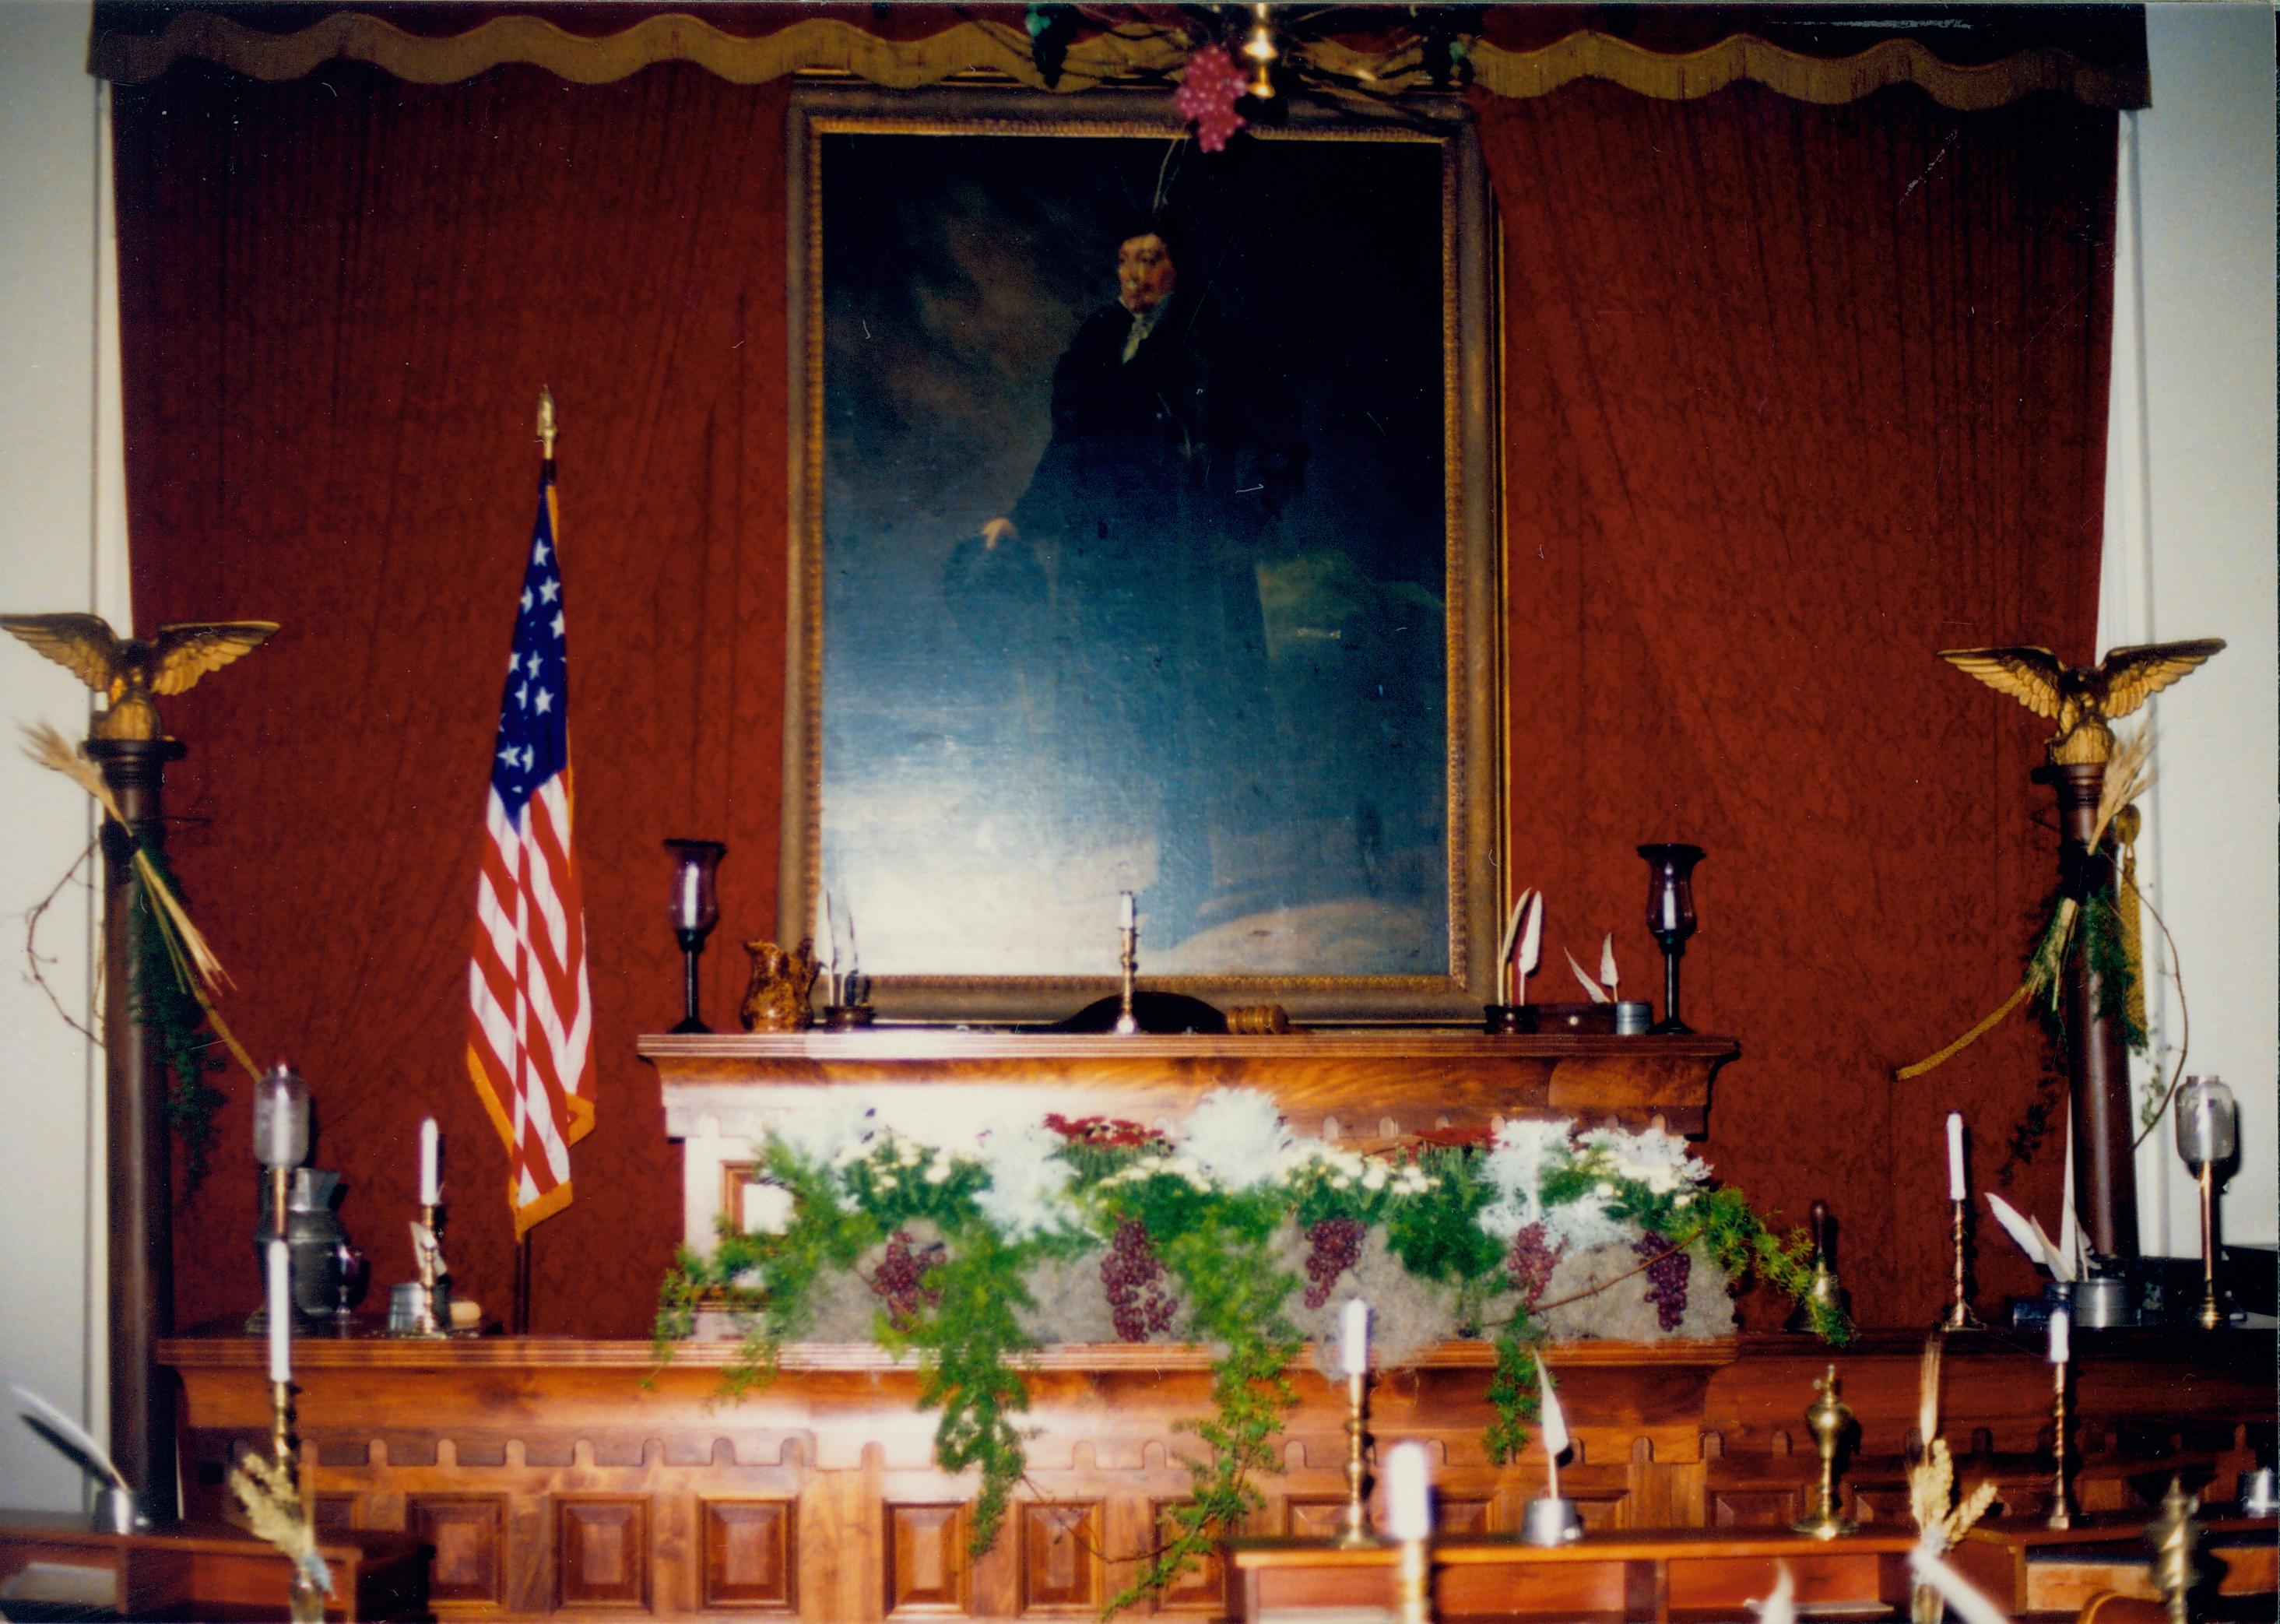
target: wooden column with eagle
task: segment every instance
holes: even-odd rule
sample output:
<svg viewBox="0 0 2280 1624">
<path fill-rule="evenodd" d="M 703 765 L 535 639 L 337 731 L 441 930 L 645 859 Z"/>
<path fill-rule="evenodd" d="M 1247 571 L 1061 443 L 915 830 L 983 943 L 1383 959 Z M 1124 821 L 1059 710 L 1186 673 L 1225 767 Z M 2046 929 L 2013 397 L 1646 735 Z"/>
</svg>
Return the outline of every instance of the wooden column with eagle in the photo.
<svg viewBox="0 0 2280 1624">
<path fill-rule="evenodd" d="M 102 831 L 105 864 L 104 937 L 107 1138 L 110 1423 L 111 1456 L 141 1494 L 147 1514 L 163 1521 L 175 1513 L 175 1428 L 173 1391 L 156 1369 L 155 1343 L 172 1333 L 171 1185 L 166 1104 L 169 1083 L 160 1056 L 135 1014 L 134 842 L 162 846 L 161 794 L 165 765 L 183 754 L 183 745 L 164 734 L 154 698 L 185 692 L 204 675 L 251 650 L 278 629 L 274 623 L 254 621 L 169 625 L 152 639 L 119 638 L 104 620 L 92 614 L 0 615 L 0 627 L 75 673 L 106 701 L 93 719 L 85 754 L 98 766 L 132 834 L 106 820 Z"/>
<path fill-rule="evenodd" d="M 2060 816 L 2061 888 L 2083 918 L 2092 899 L 2114 899 L 2116 889 L 2111 836 L 2129 837 L 2136 825 L 2135 798 L 2144 786 L 2144 748 L 2130 764 L 2120 761 L 2110 722 L 2126 717 L 2225 647 L 2222 640 L 2202 639 L 2114 649 L 2096 666 L 2068 666 L 2045 648 L 2022 646 L 1943 651 L 1942 658 L 2057 724 L 2046 745 L 2048 762 L 2033 775 L 2054 789 Z M 2135 1258 L 2138 1253 L 2130 1085 L 2119 1002 L 2124 989 L 2111 987 L 2082 941 L 2068 948 L 2062 982 L 2077 1204 L 2091 1250 L 2106 1258 Z"/>
</svg>

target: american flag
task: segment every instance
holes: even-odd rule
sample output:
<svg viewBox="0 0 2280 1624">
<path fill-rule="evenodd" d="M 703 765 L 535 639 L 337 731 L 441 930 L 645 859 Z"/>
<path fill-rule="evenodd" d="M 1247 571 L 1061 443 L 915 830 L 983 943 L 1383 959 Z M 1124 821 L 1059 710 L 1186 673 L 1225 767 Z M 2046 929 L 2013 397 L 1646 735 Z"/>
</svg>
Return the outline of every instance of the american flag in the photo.
<svg viewBox="0 0 2280 1624">
<path fill-rule="evenodd" d="M 540 499 L 516 622 L 491 772 L 470 977 L 471 1021 L 467 1061 L 476 1089 L 506 1145 L 510 1161 L 510 1198 L 519 1241 L 530 1227 L 568 1204 L 573 1192 L 568 1147 L 591 1129 L 594 1108 L 591 1025 L 581 882 L 573 850 L 565 628 L 556 547 L 554 466 L 549 459 L 542 473 Z"/>
</svg>

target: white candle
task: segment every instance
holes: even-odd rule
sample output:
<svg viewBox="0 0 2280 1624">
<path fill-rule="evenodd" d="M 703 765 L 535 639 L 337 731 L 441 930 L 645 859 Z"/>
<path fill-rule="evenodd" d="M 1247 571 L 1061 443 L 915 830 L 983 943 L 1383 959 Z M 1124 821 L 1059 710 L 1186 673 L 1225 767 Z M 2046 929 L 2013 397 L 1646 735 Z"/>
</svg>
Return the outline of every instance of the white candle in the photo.
<svg viewBox="0 0 2280 1624">
<path fill-rule="evenodd" d="M 697 929 L 699 920 L 699 870 L 692 862 L 683 868 L 679 924 L 683 930 Z"/>
<path fill-rule="evenodd" d="M 1429 1539 L 1432 1533 L 1428 1463 L 1424 1444 L 1414 1441 L 1396 1445 L 1386 1456 L 1385 1478 L 1388 1509 L 1387 1533 L 1397 1543 Z"/>
<path fill-rule="evenodd" d="M 1121 892 L 1121 924 L 1122 928 L 1128 930 L 1136 927 L 1136 919 L 1135 895 L 1129 891 Z"/>
<path fill-rule="evenodd" d="M 289 1338 L 290 1335 L 289 1258 L 287 1242 L 274 1238 L 268 1243 L 266 1258 L 267 1350 L 269 1378 L 272 1382 L 286 1382 L 290 1381 Z"/>
<path fill-rule="evenodd" d="M 1369 1310 L 1367 1304 L 1360 1298 L 1350 1298 L 1343 1311 L 1340 1365 L 1341 1374 L 1349 1377 L 1366 1374 L 1368 1367 L 1368 1340 Z"/>
<path fill-rule="evenodd" d="M 435 1120 L 431 1117 L 422 1120 L 420 1135 L 420 1204 L 428 1207 L 438 1204 L 440 1197 L 438 1170 L 439 1131 Z"/>
<path fill-rule="evenodd" d="M 1964 1124 L 1960 1112 L 1951 1112 L 1946 1118 L 1950 1200 L 1954 1203 L 1968 1199 L 1965 1174 Z"/>
<path fill-rule="evenodd" d="M 2064 1366 L 2069 1359 L 2070 1311 L 2062 1306 L 2053 1308 L 2049 1321 L 2048 1361 L 2054 1366 Z"/>
<path fill-rule="evenodd" d="M 289 1168 L 300 1159 L 296 1154 L 294 1127 L 289 1098 L 281 1088 L 269 1116 L 270 1145 L 267 1166 Z"/>
</svg>

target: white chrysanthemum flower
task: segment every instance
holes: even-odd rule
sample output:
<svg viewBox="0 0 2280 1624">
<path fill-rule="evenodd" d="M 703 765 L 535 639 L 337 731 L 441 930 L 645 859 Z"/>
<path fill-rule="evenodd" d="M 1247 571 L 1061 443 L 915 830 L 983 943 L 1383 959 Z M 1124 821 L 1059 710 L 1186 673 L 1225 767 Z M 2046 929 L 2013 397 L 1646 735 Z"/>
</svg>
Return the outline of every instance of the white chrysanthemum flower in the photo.
<svg viewBox="0 0 2280 1624">
<path fill-rule="evenodd" d="M 980 1145 L 981 1157 L 989 1174 L 989 1183 L 975 1197 L 983 1215 L 1008 1239 L 1026 1240 L 1063 1226 L 1070 1217 L 1063 1198 L 1075 1170 L 1057 1154 L 1066 1141 L 1039 1121 L 1020 1128 L 992 1126 Z"/>
<path fill-rule="evenodd" d="M 1688 1184 L 1699 1184 L 1710 1177 L 1708 1166 L 1691 1154 L 1684 1140 L 1660 1128 L 1651 1127 L 1635 1133 L 1614 1128 L 1598 1128 L 1584 1136 L 1585 1150 L 1603 1153 L 1610 1168 L 1620 1176 L 1643 1183 L 1658 1193 L 1669 1194 Z"/>
<path fill-rule="evenodd" d="M 1383 1166 L 1372 1166 L 1363 1175 L 1362 1183 L 1365 1189 L 1371 1191 L 1382 1190 L 1389 1180 Z"/>
<path fill-rule="evenodd" d="M 1510 1119 L 1498 1128 L 1493 1144 L 1483 1159 L 1483 1172 L 1498 1190 L 1498 1198 L 1483 1210 L 1477 1220 L 1485 1232 L 1506 1241 L 1521 1228 L 1544 1217 L 1540 1191 L 1544 1174 L 1554 1161 L 1567 1155 L 1573 1123 L 1566 1119 Z"/>
<path fill-rule="evenodd" d="M 1257 1089 L 1220 1087 L 1206 1094 L 1192 1111 L 1182 1130 L 1182 1149 L 1220 1184 L 1232 1190 L 1249 1190 L 1270 1179 L 1282 1152 L 1291 1143 L 1291 1137 L 1272 1097 Z"/>
<path fill-rule="evenodd" d="M 1548 1243 L 1555 1247 L 1565 1245 L 1570 1252 L 1579 1254 L 1589 1247 L 1635 1238 L 1635 1231 L 1630 1225 L 1612 1216 L 1601 1201 L 1587 1196 L 1578 1201 L 1554 1205 L 1544 1211 L 1543 1220 Z"/>
</svg>

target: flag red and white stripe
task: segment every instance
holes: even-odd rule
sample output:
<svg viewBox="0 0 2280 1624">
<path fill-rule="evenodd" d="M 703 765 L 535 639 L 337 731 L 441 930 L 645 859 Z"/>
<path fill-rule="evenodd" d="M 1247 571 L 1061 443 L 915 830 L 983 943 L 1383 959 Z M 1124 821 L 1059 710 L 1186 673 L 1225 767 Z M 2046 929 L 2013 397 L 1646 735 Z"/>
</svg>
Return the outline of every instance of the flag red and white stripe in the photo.
<svg viewBox="0 0 2280 1624">
<path fill-rule="evenodd" d="M 569 1204 L 573 1192 L 570 1148 L 591 1128 L 594 1116 L 594 1071 L 582 895 L 574 847 L 564 633 L 552 462 L 543 473 L 539 507 L 517 619 L 488 799 L 470 974 L 469 1073 L 509 1154 L 510 1198 L 518 1240 L 535 1223 Z"/>
</svg>

